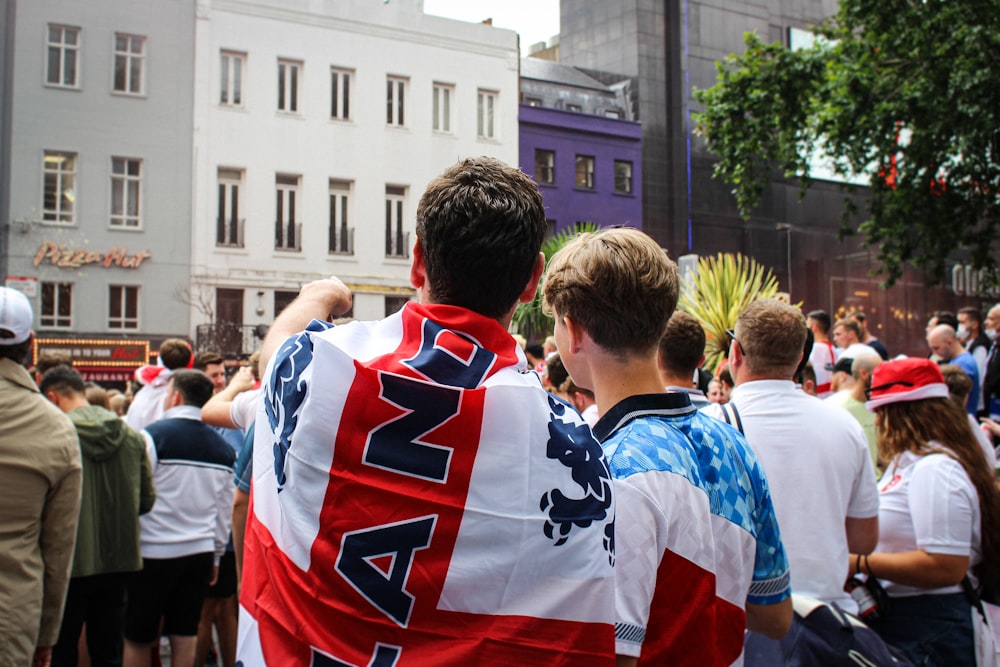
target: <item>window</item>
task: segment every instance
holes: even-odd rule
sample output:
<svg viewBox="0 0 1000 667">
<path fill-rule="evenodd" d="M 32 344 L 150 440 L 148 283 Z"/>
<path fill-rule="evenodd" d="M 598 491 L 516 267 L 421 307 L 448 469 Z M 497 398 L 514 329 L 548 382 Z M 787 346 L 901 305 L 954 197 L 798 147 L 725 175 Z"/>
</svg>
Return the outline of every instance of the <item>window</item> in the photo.
<svg viewBox="0 0 1000 667">
<path fill-rule="evenodd" d="M 331 68 L 331 118 L 342 120 L 348 120 L 351 118 L 350 113 L 350 91 L 353 71 Z"/>
<path fill-rule="evenodd" d="M 621 119 L 625 116 L 622 111 L 618 109 L 606 109 L 604 112 L 604 116 L 607 118 L 617 119 Z"/>
<path fill-rule="evenodd" d="M 540 98 L 529 97 L 525 97 L 524 102 L 527 106 L 532 107 L 540 107 L 544 104 Z"/>
<path fill-rule="evenodd" d="M 138 329 L 138 310 L 139 286 L 109 285 L 109 314 L 108 325 L 110 329 Z"/>
<path fill-rule="evenodd" d="M 300 80 L 301 62 L 278 60 L 278 110 L 293 113 L 298 113 L 298 101 Z"/>
<path fill-rule="evenodd" d="M 353 255 L 354 250 L 353 241 L 353 228 L 348 227 L 349 215 L 349 199 L 351 184 L 347 182 L 331 179 L 329 183 L 329 233 L 328 250 L 330 254 L 342 254 Z"/>
<path fill-rule="evenodd" d="M 535 149 L 535 180 L 537 183 L 554 184 L 554 164 L 555 152 L 550 150 Z"/>
<path fill-rule="evenodd" d="M 76 154 L 46 151 L 43 160 L 43 221 L 71 224 L 75 223 L 75 198 Z"/>
<path fill-rule="evenodd" d="M 492 139 L 496 139 L 495 116 L 495 112 L 497 97 L 497 93 L 479 90 L 478 94 L 477 113 L 477 135 L 479 138 Z"/>
<path fill-rule="evenodd" d="M 435 83 L 433 87 L 432 96 L 433 105 L 432 109 L 433 119 L 433 129 L 440 132 L 451 133 L 451 102 L 453 98 L 454 87 L 446 84 Z"/>
<path fill-rule="evenodd" d="M 121 158 L 112 158 L 111 199 L 111 210 L 110 225 L 117 227 L 139 228 L 141 224 L 140 210 L 141 174 L 141 159 Z"/>
<path fill-rule="evenodd" d="M 49 24 L 48 28 L 47 49 L 46 83 L 50 85 L 75 88 L 79 86 L 77 63 L 79 58 L 80 36 L 80 28 L 53 25 Z"/>
<path fill-rule="evenodd" d="M 404 258 L 409 257 L 409 234 L 403 232 L 403 209 L 405 200 L 406 188 L 397 186 L 386 186 L 385 209 L 385 244 L 387 257 Z"/>
<path fill-rule="evenodd" d="M 70 328 L 72 324 L 72 284 L 59 282 L 41 282 L 41 300 L 40 323 L 42 327 L 63 328 Z"/>
<path fill-rule="evenodd" d="M 278 174 L 276 178 L 276 203 L 277 207 L 275 229 L 275 250 L 301 251 L 301 223 L 297 223 L 296 210 L 300 181 L 300 176 Z"/>
<path fill-rule="evenodd" d="M 143 77 L 145 37 L 119 33 L 115 33 L 114 62 L 114 72 L 113 91 L 138 95 L 144 93 L 144 75 Z"/>
<path fill-rule="evenodd" d="M 632 162 L 628 161 L 614 160 L 615 187 L 615 192 L 622 194 L 632 194 Z"/>
<path fill-rule="evenodd" d="M 246 54 L 222 51 L 220 55 L 220 104 L 227 106 L 243 106 L 242 86 L 243 71 Z"/>
<path fill-rule="evenodd" d="M 386 295 L 384 298 L 385 316 L 387 317 L 399 311 L 410 301 L 409 297 L 404 296 Z"/>
<path fill-rule="evenodd" d="M 407 83 L 406 79 L 395 77 L 387 77 L 387 124 L 391 126 L 397 126 L 401 127 L 405 126 L 405 95 Z"/>
<path fill-rule="evenodd" d="M 577 155 L 575 162 L 575 185 L 579 188 L 594 189 L 594 156 Z"/>
<path fill-rule="evenodd" d="M 567 104 L 566 106 L 566 110 L 579 113 L 582 112 L 582 106 L 577 104 Z"/>
<path fill-rule="evenodd" d="M 218 197 L 216 245 L 240 248 L 244 247 L 244 220 L 240 218 L 240 196 L 242 188 L 243 172 L 237 169 L 219 168 L 217 177 L 218 185 Z"/>
</svg>

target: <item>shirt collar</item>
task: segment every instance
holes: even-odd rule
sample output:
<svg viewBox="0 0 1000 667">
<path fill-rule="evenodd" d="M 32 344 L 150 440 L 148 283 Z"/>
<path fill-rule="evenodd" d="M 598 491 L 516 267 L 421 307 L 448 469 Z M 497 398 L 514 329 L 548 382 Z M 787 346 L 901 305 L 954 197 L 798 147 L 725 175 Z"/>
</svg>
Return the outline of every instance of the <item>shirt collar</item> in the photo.
<svg viewBox="0 0 1000 667">
<path fill-rule="evenodd" d="M 601 443 L 626 424 L 636 418 L 646 416 L 659 416 L 674 417 L 691 415 L 696 412 L 687 392 L 669 392 L 667 393 L 635 395 L 622 400 L 605 413 L 592 429 L 596 437 Z"/>
<path fill-rule="evenodd" d="M 194 406 L 184 405 L 180 405 L 165 411 L 162 417 L 163 419 L 174 418 L 192 419 L 197 421 L 201 421 L 201 409 Z"/>
</svg>

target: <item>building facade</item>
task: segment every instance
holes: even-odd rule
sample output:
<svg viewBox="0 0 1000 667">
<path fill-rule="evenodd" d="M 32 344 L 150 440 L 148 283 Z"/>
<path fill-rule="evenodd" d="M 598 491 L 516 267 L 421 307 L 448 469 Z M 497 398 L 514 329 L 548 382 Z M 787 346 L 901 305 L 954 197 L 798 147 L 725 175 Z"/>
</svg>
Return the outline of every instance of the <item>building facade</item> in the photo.
<svg viewBox="0 0 1000 667">
<path fill-rule="evenodd" d="M 108 381 L 125 380 L 163 337 L 189 333 L 189 309 L 184 296 L 189 290 L 191 213 L 194 5 L 180 0 L 108 0 L 100 4 L 59 2 L 55 0 L 0 0 L 0 14 L 5 20 L 0 45 L 0 220 L 3 224 L 0 268 L 8 285 L 22 289 L 32 301 L 39 347 L 65 349 L 88 377 Z"/>
<path fill-rule="evenodd" d="M 512 31 L 425 15 L 420 0 L 312 2 L 305 0 L 198 0 L 197 8 L 194 138 L 194 223 L 191 244 L 191 315 L 201 344 L 240 356 L 254 348 L 255 339 L 306 282 L 336 274 L 354 291 L 354 318 L 379 318 L 398 309 L 414 293 L 408 282 L 417 203 L 428 182 L 448 166 L 467 156 L 491 155 L 511 164 L 517 164 L 518 41 Z"/>
<path fill-rule="evenodd" d="M 571 229 L 578 223 L 593 222 L 601 226 L 623 225 L 642 227 L 642 127 L 631 119 L 630 79 L 622 76 L 606 75 L 610 85 L 576 68 L 530 57 L 522 60 L 520 85 L 522 100 L 519 112 L 520 168 L 534 177 L 545 200 L 547 218 L 553 233 Z"/>
<path fill-rule="evenodd" d="M 790 44 L 795 30 L 804 30 L 837 12 L 838 0 L 737 0 L 721 3 L 716 0 L 626 0 L 619 2 L 561 0 L 560 62 L 578 67 L 619 72 L 635 78 L 638 95 L 636 110 L 643 129 L 643 227 L 676 257 L 687 254 L 709 255 L 719 252 L 742 252 L 771 268 L 794 302 L 802 301 L 804 310 L 821 308 L 835 314 L 857 309 L 866 312 L 874 334 L 887 342 L 890 353 L 926 354 L 923 325 L 934 310 L 988 304 L 984 296 L 928 286 L 923 276 L 911 270 L 892 289 L 880 289 L 878 276 L 869 275 L 877 266 L 873 253 L 862 248 L 859 238 L 837 239 L 844 197 L 837 182 L 817 180 L 804 199 L 799 198 L 799 183 L 776 177 L 748 221 L 741 219 L 728 185 L 711 177 L 715 159 L 695 132 L 692 114 L 699 110 L 691 89 L 712 87 L 716 80 L 716 63 L 732 52 L 743 51 L 745 32 L 754 32 L 766 39 Z M 857 202 L 863 206 L 864 188 L 857 189 Z"/>
</svg>

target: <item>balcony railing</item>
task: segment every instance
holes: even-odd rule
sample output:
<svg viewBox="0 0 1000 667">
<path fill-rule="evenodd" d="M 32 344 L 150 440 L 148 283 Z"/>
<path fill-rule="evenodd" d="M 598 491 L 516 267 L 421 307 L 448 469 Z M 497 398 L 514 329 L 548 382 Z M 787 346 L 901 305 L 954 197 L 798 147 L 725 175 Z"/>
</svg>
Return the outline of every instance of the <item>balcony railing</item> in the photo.
<svg viewBox="0 0 1000 667">
<path fill-rule="evenodd" d="M 217 232 L 216 245 L 220 247 L 244 248 L 244 233 L 245 219 L 233 219 L 217 218 Z"/>
<path fill-rule="evenodd" d="M 276 221 L 275 226 L 275 250 L 286 251 L 301 251 L 302 247 L 302 223 Z"/>
<path fill-rule="evenodd" d="M 354 255 L 354 235 L 355 229 L 352 227 L 346 228 L 331 226 L 329 230 L 329 254 Z"/>
<path fill-rule="evenodd" d="M 244 359 L 261 346 L 262 339 L 266 332 L 266 325 L 246 325 L 228 322 L 218 322 L 220 323 L 199 325 L 196 328 L 196 350 L 201 351 L 214 351 L 226 359 Z"/>
<path fill-rule="evenodd" d="M 404 259 L 409 257 L 410 241 L 410 233 L 398 230 L 394 233 L 388 233 L 386 237 L 386 257 L 393 258 L 402 258 Z"/>
</svg>

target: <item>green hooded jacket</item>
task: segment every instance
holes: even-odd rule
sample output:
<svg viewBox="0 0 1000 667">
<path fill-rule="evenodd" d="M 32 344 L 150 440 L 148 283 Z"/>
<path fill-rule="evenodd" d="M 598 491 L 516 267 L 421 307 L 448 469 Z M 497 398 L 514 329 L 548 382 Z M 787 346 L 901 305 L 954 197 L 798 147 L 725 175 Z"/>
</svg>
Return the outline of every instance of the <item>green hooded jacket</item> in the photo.
<svg viewBox="0 0 1000 667">
<path fill-rule="evenodd" d="M 141 570 L 139 515 L 148 512 L 153 506 L 156 496 L 144 438 L 111 411 L 97 405 L 71 410 L 68 414 L 78 432 L 83 462 L 83 490 L 75 553 L 71 576 L 76 577 Z"/>
</svg>

